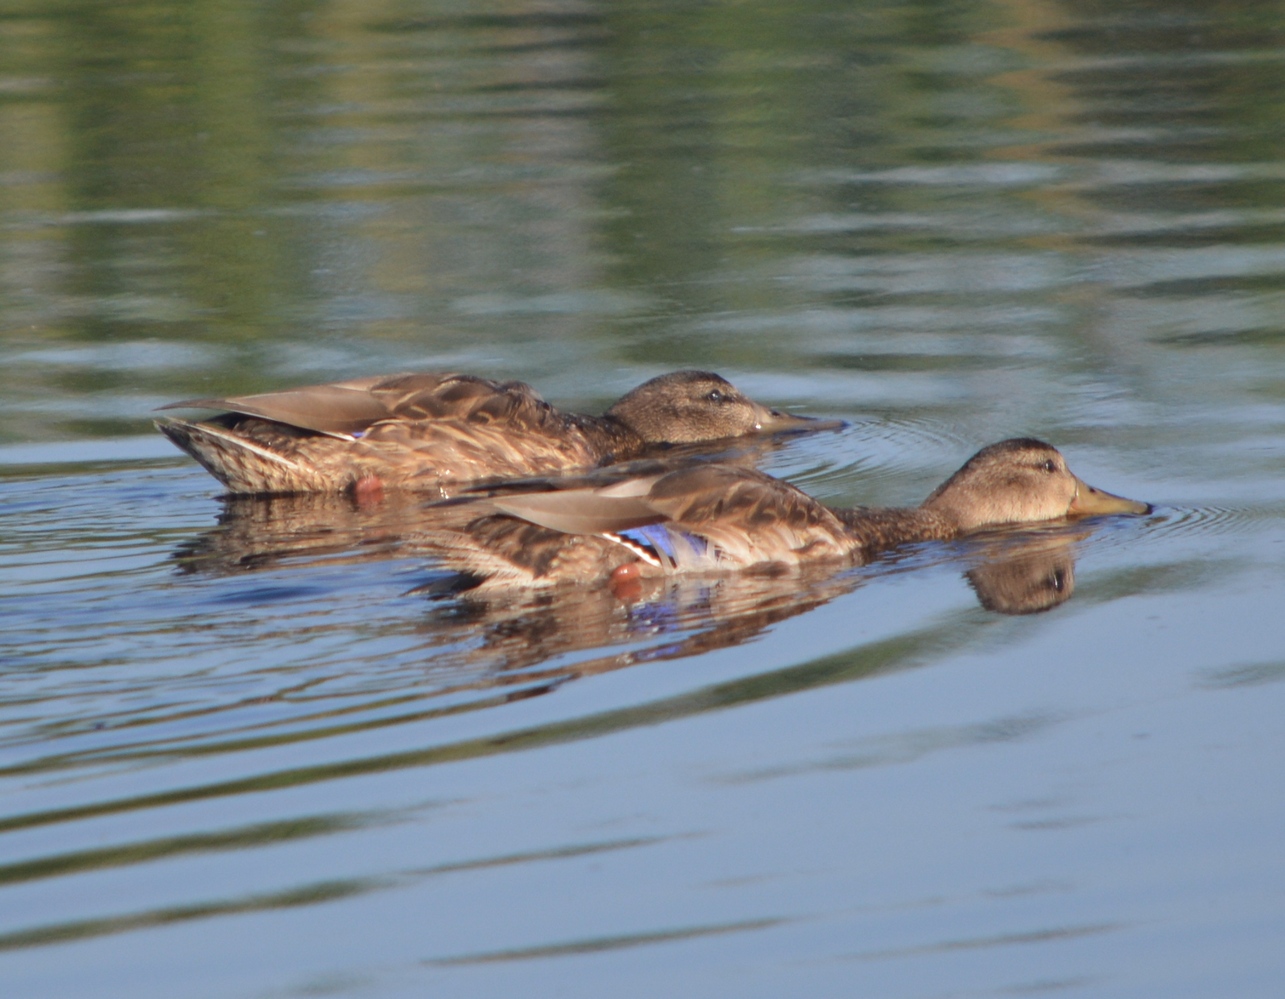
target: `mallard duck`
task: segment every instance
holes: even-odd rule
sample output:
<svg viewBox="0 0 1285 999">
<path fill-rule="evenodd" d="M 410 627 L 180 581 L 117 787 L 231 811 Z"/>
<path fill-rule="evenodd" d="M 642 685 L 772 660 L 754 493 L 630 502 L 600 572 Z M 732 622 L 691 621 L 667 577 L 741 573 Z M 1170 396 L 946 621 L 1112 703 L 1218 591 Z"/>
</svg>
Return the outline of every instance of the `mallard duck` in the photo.
<svg viewBox="0 0 1285 999">
<path fill-rule="evenodd" d="M 514 486 L 521 491 L 494 494 L 469 506 L 457 500 L 461 517 L 477 512 L 462 528 L 430 530 L 426 540 L 440 550 L 444 561 L 482 585 L 538 584 L 608 578 L 615 583 L 642 576 L 767 566 L 787 567 L 827 559 L 862 564 L 880 552 L 909 542 L 951 539 L 985 528 L 1083 518 L 1096 515 L 1150 512 L 1150 506 L 1093 488 L 1071 473 L 1059 451 L 1040 440 L 1021 438 L 998 442 L 979 451 L 920 505 L 912 508 L 829 508 L 790 484 L 748 468 L 705 464 L 598 482 L 586 480 Z"/>
<path fill-rule="evenodd" d="M 823 423 L 769 408 L 752 401 L 721 376 L 706 371 L 679 371 L 652 379 L 627 393 L 600 417 L 563 412 L 546 403 L 529 385 L 518 381 L 500 382 L 468 375 L 427 373 L 378 376 L 249 396 L 187 400 L 160 408 L 199 408 L 223 410 L 220 416 L 200 422 L 172 419 L 156 420 L 157 428 L 234 493 L 287 493 L 356 490 L 376 493 L 386 487 L 451 494 L 459 484 L 486 478 L 550 475 L 636 458 L 653 445 L 705 442 L 759 432 L 822 427 Z"/>
</svg>

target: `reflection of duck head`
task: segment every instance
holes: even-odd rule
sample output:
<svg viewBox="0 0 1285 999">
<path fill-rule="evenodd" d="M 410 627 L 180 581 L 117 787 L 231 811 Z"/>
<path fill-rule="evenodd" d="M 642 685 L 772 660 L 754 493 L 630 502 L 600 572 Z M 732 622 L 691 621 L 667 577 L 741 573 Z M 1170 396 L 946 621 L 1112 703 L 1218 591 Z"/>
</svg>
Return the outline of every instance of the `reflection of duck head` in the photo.
<svg viewBox="0 0 1285 999">
<path fill-rule="evenodd" d="M 1075 589 L 1075 567 L 1074 544 L 1085 536 L 1084 531 L 1068 535 L 1039 536 L 1027 539 L 1009 538 L 981 549 L 982 561 L 964 574 L 982 606 L 988 611 L 1012 615 L 1031 614 L 1049 610 L 1069 600 Z"/>
<path fill-rule="evenodd" d="M 768 566 L 794 566 L 833 558 L 865 563 L 877 553 L 910 542 L 956 538 L 980 529 L 1007 524 L 1043 523 L 1105 514 L 1149 512 L 1150 506 L 1092 488 L 1071 473 L 1059 452 L 1043 442 L 1027 438 L 1004 441 L 981 450 L 916 508 L 828 508 L 787 483 L 748 469 L 709 464 L 625 477 L 589 478 L 524 484 L 477 502 L 474 517 L 461 530 L 433 532 L 426 540 L 441 547 L 446 561 L 490 584 L 534 584 L 611 577 L 614 583 L 646 575 Z"/>
<path fill-rule="evenodd" d="M 483 478 L 550 474 L 591 468 L 601 463 L 638 457 L 651 445 L 688 444 L 791 429 L 823 429 L 837 425 L 795 416 L 755 403 L 720 375 L 702 371 L 680 371 L 654 378 L 626 394 L 600 417 L 561 412 L 548 404 L 529 386 L 520 382 L 498 382 L 467 375 L 426 373 L 380 376 L 248 396 L 190 400 L 162 408 L 204 408 L 224 411 L 208 421 L 158 420 L 157 427 L 234 493 L 284 493 L 403 488 L 447 495 L 454 485 Z"/>
</svg>

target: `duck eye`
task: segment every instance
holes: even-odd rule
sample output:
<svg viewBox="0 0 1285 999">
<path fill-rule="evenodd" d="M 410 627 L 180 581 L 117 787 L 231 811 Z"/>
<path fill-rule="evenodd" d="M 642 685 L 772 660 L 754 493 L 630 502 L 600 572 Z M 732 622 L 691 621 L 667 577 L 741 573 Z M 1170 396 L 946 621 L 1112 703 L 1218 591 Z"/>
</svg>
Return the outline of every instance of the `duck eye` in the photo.
<svg viewBox="0 0 1285 999">
<path fill-rule="evenodd" d="M 723 401 L 724 397 L 721 391 L 714 389 L 707 394 L 708 401 L 716 403 Z"/>
<path fill-rule="evenodd" d="M 1046 472 L 1052 473 L 1056 472 L 1056 464 L 1051 458 L 1043 462 L 1041 466 Z"/>
</svg>

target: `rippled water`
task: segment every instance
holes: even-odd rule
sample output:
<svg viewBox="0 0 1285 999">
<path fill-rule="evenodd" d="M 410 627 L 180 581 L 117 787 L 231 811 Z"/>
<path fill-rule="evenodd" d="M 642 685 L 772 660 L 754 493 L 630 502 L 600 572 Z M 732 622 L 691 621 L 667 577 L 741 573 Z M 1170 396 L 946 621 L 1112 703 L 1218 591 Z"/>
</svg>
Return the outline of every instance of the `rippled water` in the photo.
<svg viewBox="0 0 1285 999">
<path fill-rule="evenodd" d="M 0 20 L 0 983 L 13 996 L 545 995 L 1276 996 L 1282 976 L 1285 663 L 1285 197 L 1282 12 L 1275 3 L 625 4 L 84 3 L 11 3 Z M 441 569 L 416 541 L 414 503 L 219 499 L 217 483 L 150 429 L 151 408 L 166 401 L 385 371 L 455 369 L 530 380 L 556 402 L 593 411 L 650 375 L 686 365 L 716 368 L 762 402 L 847 419 L 846 430 L 778 442 L 757 460 L 830 503 L 913 504 L 982 443 L 1022 433 L 1054 441 L 1088 482 L 1157 504 L 1153 516 L 913 547 L 864 568 L 781 580 L 727 577 L 651 588 L 627 601 L 597 586 L 487 600 L 440 593 Z"/>
</svg>

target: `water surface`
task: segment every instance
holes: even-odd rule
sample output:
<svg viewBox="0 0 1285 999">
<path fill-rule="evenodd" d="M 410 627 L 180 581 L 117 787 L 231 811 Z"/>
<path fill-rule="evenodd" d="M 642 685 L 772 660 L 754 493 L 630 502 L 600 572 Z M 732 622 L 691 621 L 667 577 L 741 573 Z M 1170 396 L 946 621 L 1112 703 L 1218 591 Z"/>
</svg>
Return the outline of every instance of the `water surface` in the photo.
<svg viewBox="0 0 1285 999">
<path fill-rule="evenodd" d="M 0 980 L 17 996 L 557 995 L 1270 996 L 1279 992 L 1285 872 L 1281 859 L 1285 618 L 1285 198 L 1282 11 L 1276 3 L 676 4 L 22 3 L 0 21 L 0 910 Z M 914 504 L 981 444 L 1022 433 L 1052 440 L 1088 482 L 1157 504 L 1154 516 L 907 550 L 868 567 L 781 581 L 727 578 L 656 588 L 625 602 L 600 587 L 485 602 L 432 594 L 442 571 L 416 544 L 401 505 L 222 501 L 215 481 L 150 429 L 151 408 L 168 401 L 411 368 L 529 379 L 552 401 L 594 411 L 650 375 L 686 365 L 715 368 L 764 403 L 847 419 L 845 431 L 789 440 L 759 461 L 830 503 Z"/>
</svg>

